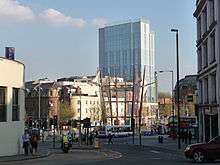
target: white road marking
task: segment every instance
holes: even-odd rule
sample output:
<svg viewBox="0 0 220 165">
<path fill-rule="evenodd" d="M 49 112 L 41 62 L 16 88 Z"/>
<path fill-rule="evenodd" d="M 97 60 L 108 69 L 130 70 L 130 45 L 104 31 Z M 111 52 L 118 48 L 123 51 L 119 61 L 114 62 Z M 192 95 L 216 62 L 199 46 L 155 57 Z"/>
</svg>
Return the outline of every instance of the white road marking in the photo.
<svg viewBox="0 0 220 165">
<path fill-rule="evenodd" d="M 151 150 L 150 151 L 150 152 L 158 154 L 161 153 L 159 151 Z"/>
</svg>

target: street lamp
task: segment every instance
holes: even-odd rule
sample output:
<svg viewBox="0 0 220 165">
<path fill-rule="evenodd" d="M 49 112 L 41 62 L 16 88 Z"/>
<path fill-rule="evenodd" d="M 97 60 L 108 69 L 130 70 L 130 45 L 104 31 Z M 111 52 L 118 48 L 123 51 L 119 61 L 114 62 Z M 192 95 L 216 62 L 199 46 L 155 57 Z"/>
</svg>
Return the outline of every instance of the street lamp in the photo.
<svg viewBox="0 0 220 165">
<path fill-rule="evenodd" d="M 181 148 L 180 139 L 180 109 L 179 94 L 179 44 L 178 33 L 178 29 L 171 29 L 171 33 L 172 32 L 176 33 L 176 48 L 177 64 L 177 83 L 176 87 L 177 95 L 177 101 L 176 99 L 177 105 L 178 121 L 178 146 L 179 150 Z"/>
<path fill-rule="evenodd" d="M 41 86 L 41 82 L 39 80 L 38 85 L 37 84 L 34 88 L 34 90 L 38 92 L 38 115 L 39 127 L 41 124 L 41 92 L 42 88 L 39 86 Z M 38 86 L 38 91 L 37 89 Z"/>
</svg>

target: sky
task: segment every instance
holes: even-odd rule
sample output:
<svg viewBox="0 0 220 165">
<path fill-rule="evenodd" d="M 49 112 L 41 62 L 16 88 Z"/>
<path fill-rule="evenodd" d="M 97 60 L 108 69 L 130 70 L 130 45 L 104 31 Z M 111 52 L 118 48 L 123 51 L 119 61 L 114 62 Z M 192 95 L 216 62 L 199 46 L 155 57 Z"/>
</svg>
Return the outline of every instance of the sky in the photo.
<svg viewBox="0 0 220 165">
<path fill-rule="evenodd" d="M 175 34 L 170 32 L 170 28 L 178 28 L 180 41 L 180 76 L 182 79 L 185 75 L 192 74 L 196 74 L 197 65 L 196 56 L 196 24 L 193 15 L 195 8 L 195 0 L 101 0 L 0 0 L 0 55 L 4 57 L 4 47 L 11 46 L 16 48 L 16 59 L 24 63 L 26 67 L 26 81 L 48 77 L 51 81 L 63 77 L 67 77 L 75 75 L 95 75 L 98 65 L 98 28 L 108 24 L 116 23 L 140 18 L 144 18 L 150 21 L 151 30 L 155 32 L 156 70 L 173 70 L 176 75 Z M 159 91 L 171 91 L 171 75 L 168 73 L 158 74 Z"/>
</svg>

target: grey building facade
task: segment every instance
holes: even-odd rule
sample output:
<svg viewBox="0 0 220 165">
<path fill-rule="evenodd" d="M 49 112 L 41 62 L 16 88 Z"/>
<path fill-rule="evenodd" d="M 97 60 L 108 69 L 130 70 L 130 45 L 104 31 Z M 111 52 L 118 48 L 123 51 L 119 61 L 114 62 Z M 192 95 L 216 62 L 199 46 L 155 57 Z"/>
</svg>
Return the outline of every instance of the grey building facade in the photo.
<svg viewBox="0 0 220 165">
<path fill-rule="evenodd" d="M 220 20 L 220 0 L 196 0 L 196 9 L 194 13 L 194 17 L 196 17 L 197 21 L 197 43 L 198 74 L 198 97 L 199 121 L 199 125 L 200 141 L 208 141 L 218 135 L 220 135 L 220 110 L 219 106 L 220 102 L 220 64 L 219 66 L 220 58 L 220 24 L 219 26 Z"/>
</svg>

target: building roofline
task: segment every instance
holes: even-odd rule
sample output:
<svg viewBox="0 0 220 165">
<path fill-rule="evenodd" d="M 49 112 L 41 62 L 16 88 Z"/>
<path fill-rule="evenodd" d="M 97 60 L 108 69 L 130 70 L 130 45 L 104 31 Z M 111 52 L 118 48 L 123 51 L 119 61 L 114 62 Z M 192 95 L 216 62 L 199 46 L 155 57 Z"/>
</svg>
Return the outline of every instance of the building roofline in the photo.
<svg viewBox="0 0 220 165">
<path fill-rule="evenodd" d="M 137 18 L 139 19 L 131 19 L 123 21 L 109 23 L 98 29 L 104 29 L 102 28 L 117 26 L 125 24 L 134 23 L 139 22 L 143 22 L 149 24 L 150 24 L 150 21 L 146 19 L 142 18 Z"/>
<path fill-rule="evenodd" d="M 19 61 L 15 60 L 11 60 L 4 57 L 0 57 L 0 60 L 3 60 L 1 59 L 11 61 L 21 64 L 25 67 L 25 64 Z"/>
</svg>

